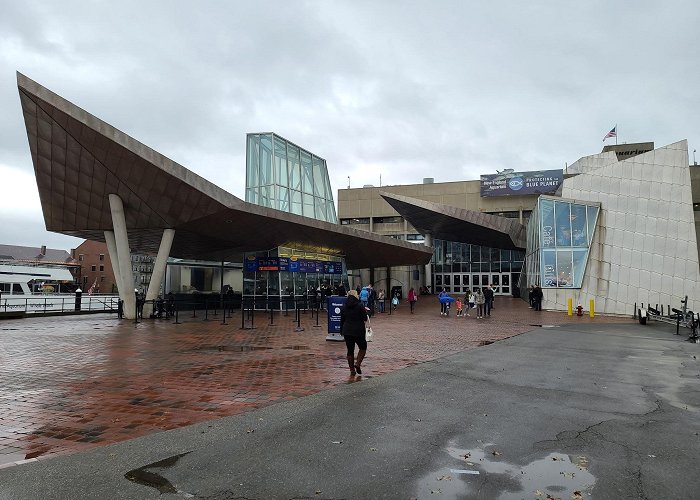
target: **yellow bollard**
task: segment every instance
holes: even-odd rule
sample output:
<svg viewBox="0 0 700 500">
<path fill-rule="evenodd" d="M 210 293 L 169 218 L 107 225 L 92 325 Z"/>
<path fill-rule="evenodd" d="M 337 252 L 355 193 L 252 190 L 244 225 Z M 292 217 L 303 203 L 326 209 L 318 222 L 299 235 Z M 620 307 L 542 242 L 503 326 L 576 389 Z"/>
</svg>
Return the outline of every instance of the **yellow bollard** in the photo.
<svg viewBox="0 0 700 500">
<path fill-rule="evenodd" d="M 590 318 L 594 318 L 594 299 L 590 299 L 589 308 L 590 308 L 589 312 L 590 316 Z"/>
<path fill-rule="evenodd" d="M 567 303 L 567 312 L 568 316 L 572 316 L 573 312 L 572 298 L 568 298 Z"/>
</svg>

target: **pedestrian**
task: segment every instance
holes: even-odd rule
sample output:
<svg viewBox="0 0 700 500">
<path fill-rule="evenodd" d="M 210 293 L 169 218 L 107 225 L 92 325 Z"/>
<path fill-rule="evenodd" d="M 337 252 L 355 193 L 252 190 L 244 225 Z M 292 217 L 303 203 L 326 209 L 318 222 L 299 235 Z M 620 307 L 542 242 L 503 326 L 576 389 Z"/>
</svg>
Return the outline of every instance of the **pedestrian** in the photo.
<svg viewBox="0 0 700 500">
<path fill-rule="evenodd" d="M 438 296 L 439 301 L 441 305 L 441 315 L 449 316 L 450 305 L 455 299 L 450 296 L 446 291 L 444 287 Z"/>
<path fill-rule="evenodd" d="M 366 353 L 367 348 L 366 333 L 366 322 L 368 318 L 365 306 L 359 301 L 357 292 L 354 290 L 350 290 L 344 305 L 341 310 L 340 316 L 341 332 L 344 337 L 347 349 L 347 359 L 351 376 L 358 374 L 362 375 L 361 365 Z M 359 349 L 356 359 L 354 354 L 356 344 Z"/>
<path fill-rule="evenodd" d="M 475 288 L 475 300 L 477 308 L 477 319 L 482 319 L 484 312 L 485 296 L 480 288 Z"/>
<path fill-rule="evenodd" d="M 369 309 L 368 313 L 371 318 L 374 315 L 375 311 L 376 296 L 376 292 L 374 289 L 372 284 L 368 284 L 368 291 L 367 306 Z"/>
<path fill-rule="evenodd" d="M 490 285 L 484 289 L 485 303 L 485 316 L 489 316 L 492 308 L 494 297 L 494 291 L 492 285 Z"/>
<path fill-rule="evenodd" d="M 470 316 L 469 310 L 476 308 L 475 301 L 475 295 L 470 289 L 465 296 L 465 301 L 467 304 L 467 311 L 466 316 Z"/>
<path fill-rule="evenodd" d="M 399 293 L 397 292 L 396 291 L 392 299 L 392 307 L 395 312 L 399 303 Z"/>
<path fill-rule="evenodd" d="M 378 300 L 379 310 L 380 314 L 385 312 L 385 293 L 384 289 L 380 289 L 377 299 Z"/>
<path fill-rule="evenodd" d="M 414 288 L 410 288 L 407 298 L 408 301 L 410 306 L 410 313 L 413 314 L 414 312 L 414 307 L 418 297 Z"/>
<path fill-rule="evenodd" d="M 455 303 L 456 305 L 457 315 L 455 316 L 459 317 L 462 317 L 463 313 L 463 303 L 461 299 L 462 298 L 457 298 Z"/>
<path fill-rule="evenodd" d="M 364 286 L 359 293 L 359 299 L 366 308 L 368 305 L 369 295 L 369 291 L 368 286 Z"/>
<path fill-rule="evenodd" d="M 534 290 L 534 285 L 530 285 L 529 289 L 528 290 L 528 295 L 529 307 L 530 309 L 534 308 L 534 299 L 535 295 Z"/>
<path fill-rule="evenodd" d="M 540 311 L 542 310 L 542 306 L 543 294 L 541 287 L 539 285 L 535 285 L 533 293 L 534 293 L 534 307 L 536 311 Z"/>
<path fill-rule="evenodd" d="M 170 317 L 174 314 L 175 304 L 175 300 L 172 291 L 169 291 L 166 295 L 167 298 L 167 302 L 166 317 Z M 233 290 L 230 287 L 229 290 Z"/>
</svg>

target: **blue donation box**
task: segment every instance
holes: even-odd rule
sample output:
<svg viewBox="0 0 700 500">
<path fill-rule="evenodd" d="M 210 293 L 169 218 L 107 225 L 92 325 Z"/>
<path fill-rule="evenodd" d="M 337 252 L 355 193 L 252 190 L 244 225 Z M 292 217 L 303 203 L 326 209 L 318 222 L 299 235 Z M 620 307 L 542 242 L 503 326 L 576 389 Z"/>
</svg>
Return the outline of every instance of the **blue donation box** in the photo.
<svg viewBox="0 0 700 500">
<path fill-rule="evenodd" d="M 325 340 L 336 341 L 344 341 L 344 338 L 341 333 L 341 310 L 344 306 L 347 297 L 343 296 L 332 296 L 327 298 L 328 331 L 328 334 Z"/>
</svg>

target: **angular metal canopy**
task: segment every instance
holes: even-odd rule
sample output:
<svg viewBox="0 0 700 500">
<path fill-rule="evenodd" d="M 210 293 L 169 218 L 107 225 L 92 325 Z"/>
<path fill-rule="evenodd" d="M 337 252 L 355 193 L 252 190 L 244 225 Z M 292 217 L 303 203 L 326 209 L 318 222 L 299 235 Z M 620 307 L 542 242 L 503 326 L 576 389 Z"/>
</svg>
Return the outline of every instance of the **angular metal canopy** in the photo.
<svg viewBox="0 0 700 500">
<path fill-rule="evenodd" d="M 241 261 L 244 252 L 268 250 L 280 246 L 345 257 L 348 268 L 354 269 L 428 263 L 433 251 L 427 247 L 247 203 L 127 135 L 18 72 L 17 81 L 44 218 L 47 230 L 92 240 L 105 241 L 104 230 L 113 230 L 108 194 L 117 194 L 123 200 L 130 248 L 141 253 L 157 253 L 164 229 L 175 229 L 170 256 L 191 259 Z"/>
<path fill-rule="evenodd" d="M 418 231 L 423 234 L 429 234 L 438 239 L 474 244 L 495 248 L 506 249 L 526 249 L 526 227 L 518 221 L 477 211 L 462 209 L 438 203 L 430 202 L 410 197 L 390 193 L 382 192 L 381 196 L 403 217 Z"/>
</svg>

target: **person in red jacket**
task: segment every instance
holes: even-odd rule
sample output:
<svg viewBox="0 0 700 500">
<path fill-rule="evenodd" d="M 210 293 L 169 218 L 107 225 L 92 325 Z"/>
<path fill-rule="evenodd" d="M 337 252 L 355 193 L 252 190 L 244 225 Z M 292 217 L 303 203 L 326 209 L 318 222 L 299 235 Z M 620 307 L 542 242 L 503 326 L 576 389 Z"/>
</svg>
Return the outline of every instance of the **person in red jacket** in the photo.
<svg viewBox="0 0 700 500">
<path fill-rule="evenodd" d="M 412 315 L 414 312 L 414 306 L 417 300 L 417 294 L 414 288 L 410 288 L 409 292 L 408 293 L 407 299 L 410 305 L 410 311 Z"/>
</svg>

